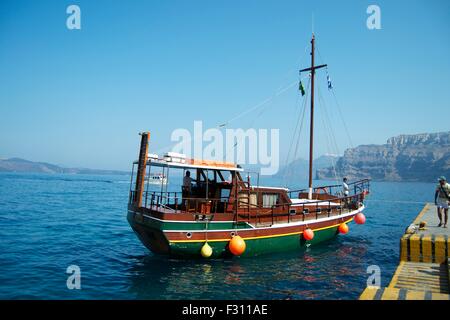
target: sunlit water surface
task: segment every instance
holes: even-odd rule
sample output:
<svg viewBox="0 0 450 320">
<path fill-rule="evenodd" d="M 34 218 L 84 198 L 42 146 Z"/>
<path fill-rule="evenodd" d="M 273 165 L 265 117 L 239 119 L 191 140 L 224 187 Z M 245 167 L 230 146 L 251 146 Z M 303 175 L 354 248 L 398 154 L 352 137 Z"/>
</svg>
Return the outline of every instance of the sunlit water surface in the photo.
<svg viewBox="0 0 450 320">
<path fill-rule="evenodd" d="M 397 265 L 399 252 L 399 239 L 405 228 L 418 213 L 425 203 L 433 199 L 434 184 L 372 182 L 372 192 L 366 203 L 366 224 L 362 226 L 351 223 L 349 234 L 299 252 L 261 256 L 256 258 L 236 258 L 228 260 L 177 260 L 154 255 L 141 244 L 126 221 L 129 181 L 127 176 L 16 174 L 2 173 L 0 179 L 0 299 L 356 299 L 366 286 L 368 265 L 380 266 L 382 285 L 387 285 Z M 81 290 L 68 290 L 66 283 L 68 275 L 65 271 L 69 265 L 78 265 L 81 270 Z"/>
</svg>

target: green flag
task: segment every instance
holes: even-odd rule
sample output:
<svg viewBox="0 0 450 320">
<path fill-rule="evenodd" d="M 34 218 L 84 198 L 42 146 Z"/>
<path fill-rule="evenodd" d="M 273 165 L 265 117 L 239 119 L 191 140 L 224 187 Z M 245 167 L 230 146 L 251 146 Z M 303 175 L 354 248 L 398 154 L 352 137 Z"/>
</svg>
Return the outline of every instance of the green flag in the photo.
<svg viewBox="0 0 450 320">
<path fill-rule="evenodd" d="M 302 83 L 300 80 L 299 85 L 299 89 L 301 93 L 302 97 L 303 96 L 305 95 L 305 91 Z"/>
</svg>

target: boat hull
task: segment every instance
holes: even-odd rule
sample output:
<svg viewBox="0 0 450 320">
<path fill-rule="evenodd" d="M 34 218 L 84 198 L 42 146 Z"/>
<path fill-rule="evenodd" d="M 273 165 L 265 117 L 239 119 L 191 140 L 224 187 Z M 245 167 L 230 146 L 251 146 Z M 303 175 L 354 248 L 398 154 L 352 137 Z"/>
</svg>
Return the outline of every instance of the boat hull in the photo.
<svg viewBox="0 0 450 320">
<path fill-rule="evenodd" d="M 334 238 L 337 234 L 337 226 L 315 232 L 315 236 L 313 240 L 309 241 L 305 241 L 301 235 L 295 234 L 294 235 L 278 236 L 267 238 L 244 239 L 247 248 L 241 257 L 248 257 L 269 254 L 300 250 L 312 245 Z M 171 255 L 181 257 L 199 257 L 201 249 L 205 242 L 179 242 L 170 244 Z M 224 241 L 208 241 L 208 244 L 213 248 L 213 258 L 225 258 L 233 256 L 228 249 L 229 240 Z"/>
<path fill-rule="evenodd" d="M 128 221 L 140 240 L 148 249 L 157 254 L 163 254 L 175 257 L 190 258 L 201 258 L 200 250 L 207 240 L 213 251 L 211 258 L 227 258 L 233 256 L 228 247 L 229 242 L 234 234 L 240 235 L 246 243 L 246 251 L 240 256 L 247 257 L 291 251 L 299 251 L 311 245 L 315 245 L 333 238 L 339 234 L 338 228 L 340 224 L 350 222 L 356 214 L 363 210 L 361 209 L 346 215 L 332 218 L 325 221 L 311 221 L 307 223 L 289 224 L 282 226 L 259 228 L 245 224 L 238 227 L 234 226 L 232 222 L 209 223 L 209 231 L 205 232 L 205 223 L 200 222 L 182 223 L 171 221 L 163 221 L 129 210 L 127 217 Z M 303 237 L 303 231 L 307 228 L 314 229 L 314 239 L 307 241 Z M 190 232 L 191 236 L 187 237 Z"/>
</svg>

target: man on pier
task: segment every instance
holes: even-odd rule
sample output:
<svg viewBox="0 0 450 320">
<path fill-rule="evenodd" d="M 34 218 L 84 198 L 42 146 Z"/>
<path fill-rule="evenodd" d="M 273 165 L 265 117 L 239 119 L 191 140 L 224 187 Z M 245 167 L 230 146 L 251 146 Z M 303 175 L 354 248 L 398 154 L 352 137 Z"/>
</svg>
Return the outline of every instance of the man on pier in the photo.
<svg viewBox="0 0 450 320">
<path fill-rule="evenodd" d="M 444 226 L 444 228 L 447 228 L 448 214 L 448 210 L 450 198 L 450 185 L 446 182 L 446 178 L 442 175 L 439 179 L 439 182 L 436 188 L 435 195 L 435 203 L 437 207 L 437 211 L 439 219 L 439 223 L 438 227 Z M 444 213 L 444 225 L 442 222 L 442 210 Z"/>
</svg>

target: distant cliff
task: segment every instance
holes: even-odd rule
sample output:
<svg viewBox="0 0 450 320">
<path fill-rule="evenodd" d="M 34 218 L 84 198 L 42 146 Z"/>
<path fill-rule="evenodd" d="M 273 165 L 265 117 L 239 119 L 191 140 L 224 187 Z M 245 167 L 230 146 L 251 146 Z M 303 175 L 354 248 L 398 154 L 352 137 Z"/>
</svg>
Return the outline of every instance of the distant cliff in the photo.
<svg viewBox="0 0 450 320">
<path fill-rule="evenodd" d="M 293 161 L 280 169 L 276 176 L 278 177 L 285 178 L 290 176 L 299 179 L 307 179 L 309 175 L 309 161 L 300 158 Z M 317 169 L 326 168 L 332 166 L 332 164 L 336 162 L 339 158 L 338 156 L 330 155 L 323 155 L 313 160 L 313 165 L 316 170 Z"/>
<path fill-rule="evenodd" d="M 396 181 L 436 181 L 437 177 L 444 175 L 450 177 L 450 132 L 408 135 L 402 135 L 388 139 L 386 144 L 380 145 L 362 145 L 351 149 L 347 149 L 342 157 L 336 162 L 336 170 L 339 176 L 346 176 L 351 180 L 359 178 L 372 178 L 373 180 Z M 334 174 L 332 166 L 327 168 L 319 169 L 316 171 L 317 179 L 327 179 L 334 178 Z"/>
<path fill-rule="evenodd" d="M 62 167 L 52 164 L 41 162 L 35 162 L 19 158 L 12 158 L 8 159 L 0 159 L 0 172 L 13 172 L 36 173 L 56 173 L 79 174 L 128 174 L 128 172 L 111 170 L 102 170 L 82 168 L 66 168 Z"/>
</svg>

